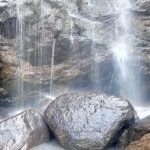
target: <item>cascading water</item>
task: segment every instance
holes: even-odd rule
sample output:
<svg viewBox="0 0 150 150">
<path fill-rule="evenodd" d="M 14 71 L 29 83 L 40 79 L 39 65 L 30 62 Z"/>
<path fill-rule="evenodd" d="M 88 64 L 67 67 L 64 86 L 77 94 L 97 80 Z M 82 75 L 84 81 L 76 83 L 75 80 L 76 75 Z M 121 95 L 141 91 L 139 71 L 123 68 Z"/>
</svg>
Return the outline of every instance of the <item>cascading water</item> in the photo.
<svg viewBox="0 0 150 150">
<path fill-rule="evenodd" d="M 52 90 L 53 82 L 54 68 L 54 61 L 55 51 L 56 39 L 53 39 L 52 53 L 51 62 L 51 68 L 50 81 L 51 79 L 50 84 L 50 96 L 52 96 Z"/>
<path fill-rule="evenodd" d="M 38 28 L 39 39 L 38 37 L 37 41 L 38 45 L 38 57 L 39 57 L 37 66 L 43 66 L 43 58 L 44 60 L 43 55 L 43 50 L 44 36 L 44 29 L 43 31 L 44 25 L 42 21 L 43 17 L 42 19 L 43 15 L 43 0 L 40 0 L 40 13 L 39 22 L 39 26 L 38 27 L 40 27 L 41 29 L 40 33 L 39 30 L 39 28 Z M 40 88 L 39 90 L 40 92 L 39 91 L 40 95 L 40 102 L 42 99 L 42 88 L 40 83 L 39 88 Z M 38 59 L 36 58 L 37 56 L 36 57 L 35 55 L 35 59 Z"/>
<path fill-rule="evenodd" d="M 18 31 L 19 35 L 18 33 L 18 38 L 16 38 L 16 44 L 18 48 L 19 52 L 18 51 L 18 56 L 20 64 L 19 68 L 17 69 L 20 71 L 24 70 L 23 69 L 23 32 L 24 34 L 23 29 L 23 10 L 22 5 L 23 1 L 21 0 L 17 0 L 16 3 L 17 14 L 18 20 Z M 24 85 L 22 81 L 22 79 L 17 79 L 17 94 L 19 95 L 18 99 L 19 98 L 23 99 L 24 95 Z M 23 108 L 23 105 L 22 106 Z"/>
<path fill-rule="evenodd" d="M 96 25 L 94 24 L 91 25 L 93 26 L 91 31 L 92 35 L 92 41 L 93 39 L 92 44 L 92 52 L 93 62 L 93 66 L 92 66 L 94 71 L 93 71 L 92 75 L 93 74 L 92 76 L 94 84 L 93 85 L 94 87 L 92 88 L 96 89 L 99 85 L 99 88 L 101 86 L 99 80 L 99 69 L 97 68 L 99 68 L 98 64 L 97 60 L 98 62 L 98 56 L 96 55 L 98 55 L 96 47 L 95 34 Z M 90 1 L 89 7 L 90 6 L 92 5 Z"/>
<path fill-rule="evenodd" d="M 96 1 L 89 0 L 82 9 L 81 13 L 79 12 L 68 13 L 69 16 L 66 16 L 66 9 L 62 12 L 64 16 L 59 16 L 59 10 L 63 3 L 59 6 L 58 10 L 54 10 L 55 2 L 50 3 L 47 9 L 52 9 L 46 15 L 44 11 L 46 6 L 44 0 L 41 0 L 31 6 L 34 7 L 35 12 L 31 15 L 34 19 L 30 21 L 25 15 L 24 19 L 25 11 L 22 9 L 26 8 L 31 3 L 27 3 L 24 0 L 17 0 L 17 13 L 19 33 L 18 32 L 16 41 L 18 48 L 18 54 L 20 62 L 19 72 L 24 73 L 27 69 L 27 87 L 25 88 L 25 84 L 24 76 L 19 76 L 23 78 L 18 80 L 18 84 L 17 86 L 19 98 L 23 101 L 24 97 L 26 96 L 26 92 L 31 93 L 35 91 L 40 93 L 40 97 L 36 98 L 35 103 L 32 103 L 33 99 L 32 96 L 28 102 L 31 103 L 29 107 L 37 108 L 42 107 L 38 101 L 42 101 L 43 94 L 50 104 L 50 99 L 54 100 L 54 71 L 56 71 L 56 80 L 59 73 L 64 75 L 62 81 L 57 83 L 63 84 L 65 76 L 66 77 L 68 88 L 67 92 L 72 90 L 70 85 L 72 84 L 72 79 L 75 80 L 79 78 L 71 76 L 69 72 L 78 73 L 77 76 L 82 76 L 80 72 L 87 73 L 79 82 L 83 80 L 89 84 L 94 84 L 89 88 L 96 90 L 101 88 L 103 91 L 103 82 L 108 85 L 106 80 L 111 80 L 109 85 L 113 85 L 115 76 L 117 73 L 117 82 L 119 85 L 119 94 L 124 97 L 128 98 L 132 102 L 141 99 L 139 81 L 137 81 L 137 75 L 134 66 L 135 63 L 133 47 L 130 34 L 132 27 L 130 21 L 131 14 L 129 10 L 130 10 L 132 6 L 128 0 L 114 0 L 112 8 L 114 8 L 114 10 L 116 17 L 110 20 L 108 14 L 101 17 L 97 16 L 86 14 L 86 11 L 94 8 L 101 0 L 94 0 Z M 102 59 L 100 50 L 102 49 L 102 56 L 104 50 L 108 51 L 110 44 L 106 37 L 111 36 L 112 32 L 105 37 L 104 35 L 112 29 L 112 20 L 116 19 L 112 45 L 111 50 L 113 54 L 116 70 L 115 74 L 112 66 L 107 68 L 108 64 L 112 63 L 112 61 L 105 64 L 105 56 Z M 89 57 L 85 60 L 90 62 L 84 69 L 80 68 L 80 64 L 70 61 L 73 57 L 73 61 L 79 56 L 77 60 Z M 69 61 L 63 60 L 58 61 L 56 57 L 67 57 L 62 56 L 63 50 L 68 52 L 68 48 L 72 55 L 69 55 Z M 59 145 L 54 141 L 52 143 L 40 146 L 40 149 L 59 148 Z M 59 27 L 55 23 L 61 18 L 60 26 L 64 23 L 64 30 L 62 31 L 63 27 Z M 25 59 L 23 54 L 30 49 L 33 53 L 26 53 L 27 61 Z M 144 112 L 141 116 L 145 116 L 146 109 L 142 109 L 137 107 L 137 109 Z M 102 34 L 102 39 L 99 40 L 97 34 Z M 112 79 L 109 78 L 107 73 L 111 74 L 113 71 Z M 57 34 L 60 30 L 61 34 L 59 38 Z M 32 64 L 30 57 L 36 62 Z M 85 24 L 89 27 L 85 29 L 83 24 Z M 90 63 L 92 54 L 93 64 Z M 29 66 L 25 66 L 25 71 L 24 68 L 25 63 L 29 64 Z M 24 31 L 27 27 L 29 33 Z M 76 53 L 81 53 L 82 58 Z M 24 8 L 21 5 L 25 2 Z M 89 53 L 88 56 L 82 53 Z M 106 66 L 107 71 L 103 70 Z M 67 65 L 68 62 L 73 64 Z M 87 76 L 89 73 L 92 77 Z M 63 22 L 66 18 L 67 22 Z M 36 30 L 36 34 L 32 33 Z M 108 53 L 109 60 L 111 58 Z M 104 0 L 103 2 L 110 3 Z M 102 12 L 97 12 L 101 15 Z M 87 68 L 92 66 L 92 69 Z M 89 77 L 92 80 L 88 81 Z M 106 26 L 107 29 L 103 31 Z M 69 68 L 68 71 L 64 69 Z M 36 79 L 31 80 L 32 77 Z M 58 90 L 60 95 L 62 93 Z M 70 49 L 70 43 L 72 47 Z M 56 70 L 60 67 L 60 70 Z M 112 89 L 110 86 L 110 92 Z M 147 113 L 149 115 L 149 109 Z M 64 7 L 66 8 L 66 3 Z M 105 49 L 105 44 L 107 45 Z M 112 70 L 109 70 L 110 67 Z"/>
<path fill-rule="evenodd" d="M 73 31 L 73 27 L 74 25 L 72 17 L 70 17 L 70 38 L 72 46 L 74 46 L 74 42 Z"/>
<path fill-rule="evenodd" d="M 120 90 L 120 95 L 126 97 L 130 100 L 135 100 L 140 99 L 140 98 L 139 86 L 137 86 L 138 80 L 137 82 L 136 77 L 137 75 L 135 74 L 133 66 L 136 62 L 134 62 L 133 50 L 132 45 L 130 34 L 132 26 L 131 28 L 130 18 L 131 16 L 129 9 L 130 10 L 132 6 L 131 5 L 129 0 L 115 0 L 114 2 L 114 6 L 115 12 L 117 16 L 117 20 L 115 24 L 115 38 L 113 43 L 112 50 L 115 62 L 118 67 L 117 71 L 118 73 L 118 79 Z"/>
</svg>

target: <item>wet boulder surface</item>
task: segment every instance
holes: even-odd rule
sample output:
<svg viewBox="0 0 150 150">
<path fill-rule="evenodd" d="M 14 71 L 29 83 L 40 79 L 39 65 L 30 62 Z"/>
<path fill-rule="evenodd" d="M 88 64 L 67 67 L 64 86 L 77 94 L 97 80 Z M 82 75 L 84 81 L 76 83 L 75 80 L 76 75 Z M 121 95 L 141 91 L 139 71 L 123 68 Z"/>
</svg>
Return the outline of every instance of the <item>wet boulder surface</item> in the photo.
<svg viewBox="0 0 150 150">
<path fill-rule="evenodd" d="M 66 94 L 59 96 L 55 101 L 51 103 L 45 111 L 45 118 L 51 130 L 59 141 L 59 142 L 65 149 L 72 150 L 83 150 L 102 149 L 106 149 L 114 143 L 115 143 L 117 139 L 121 134 L 134 120 L 134 110 L 130 103 L 127 100 L 110 96 L 110 97 L 104 94 L 92 93 L 72 93 L 70 94 Z"/>
<path fill-rule="evenodd" d="M 1 122 L 0 123 L 0 150 L 27 150 L 32 147 L 43 143 L 48 141 L 50 137 L 48 128 L 40 114 L 35 111 L 31 109 L 29 109 L 13 117 L 8 119 Z"/>
</svg>

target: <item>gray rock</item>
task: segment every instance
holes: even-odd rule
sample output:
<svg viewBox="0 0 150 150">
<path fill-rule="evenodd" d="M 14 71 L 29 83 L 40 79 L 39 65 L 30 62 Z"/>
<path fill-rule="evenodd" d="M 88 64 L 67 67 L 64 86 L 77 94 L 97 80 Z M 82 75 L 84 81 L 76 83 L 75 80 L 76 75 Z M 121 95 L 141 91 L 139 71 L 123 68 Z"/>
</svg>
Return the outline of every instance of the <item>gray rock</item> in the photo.
<svg viewBox="0 0 150 150">
<path fill-rule="evenodd" d="M 150 116 L 149 116 L 145 118 L 141 120 L 140 120 L 133 124 L 126 130 L 125 131 L 122 135 L 117 145 L 118 150 L 123 150 L 131 143 L 139 140 L 145 135 L 150 133 Z"/>
<path fill-rule="evenodd" d="M 131 0 L 131 1 L 133 5 L 134 10 L 136 10 L 136 11 L 141 13 L 150 15 L 150 9 L 149 11 L 150 5 L 150 1 L 148 0 Z"/>
<path fill-rule="evenodd" d="M 70 94 L 66 94 L 59 96 L 55 101 L 51 103 L 45 111 L 45 118 L 51 130 L 59 141 L 62 146 L 69 150 L 84 150 L 101 149 L 105 149 L 115 142 L 120 135 L 130 124 L 134 122 L 134 109 L 128 101 L 124 99 L 113 97 L 109 97 L 105 94 L 91 93 L 72 93 Z"/>
<path fill-rule="evenodd" d="M 27 150 L 32 147 L 43 143 L 48 141 L 50 137 L 49 135 L 49 131 L 47 127 L 47 126 L 43 120 L 43 119 L 40 114 L 35 111 L 31 109 L 29 109 L 15 116 L 1 122 L 0 123 L 0 149 L 3 150 Z"/>
</svg>

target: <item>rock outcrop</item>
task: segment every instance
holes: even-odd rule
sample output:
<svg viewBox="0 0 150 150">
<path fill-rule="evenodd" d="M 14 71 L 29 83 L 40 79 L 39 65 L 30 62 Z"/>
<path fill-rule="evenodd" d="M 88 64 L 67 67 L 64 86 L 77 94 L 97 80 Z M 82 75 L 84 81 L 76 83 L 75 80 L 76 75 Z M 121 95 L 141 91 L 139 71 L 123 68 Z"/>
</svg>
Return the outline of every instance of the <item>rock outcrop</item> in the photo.
<svg viewBox="0 0 150 150">
<path fill-rule="evenodd" d="M 43 119 L 40 114 L 39 114 L 35 111 L 31 109 L 29 109 L 15 116 L 1 122 L 0 123 L 0 149 L 3 150 L 7 150 L 5 149 L 12 150 L 27 150 L 32 147 L 43 143 L 48 141 L 50 137 L 49 131 L 47 126 L 43 120 Z"/>
<path fill-rule="evenodd" d="M 112 38 L 111 38 L 113 30 L 112 23 L 114 21 L 113 14 L 113 7 L 112 9 L 107 1 L 96 1 L 92 2 L 84 0 L 84 1 L 77 0 L 71 1 L 66 0 L 58 1 L 49 1 L 45 0 L 41 1 L 24 0 L 21 2 L 18 0 L 13 1 L 6 1 L 0 2 L 0 6 L 1 10 L 0 15 L 0 29 L 1 39 L 8 43 L 13 43 L 13 47 L 11 47 L 7 53 L 1 48 L 0 53 L 5 69 L 10 70 L 6 75 L 6 70 L 2 70 L 1 73 L 2 78 L 9 79 L 15 77 L 21 80 L 13 82 L 13 86 L 17 86 L 18 82 L 23 82 L 22 86 L 26 92 L 26 86 L 33 90 L 33 87 L 38 87 L 35 91 L 39 91 L 39 86 L 46 91 L 50 83 L 52 48 L 53 50 L 53 45 L 55 50 L 53 73 L 53 80 L 58 83 L 64 83 L 76 86 L 73 81 L 77 81 L 80 83 L 79 87 L 87 87 L 92 85 L 86 82 L 86 80 L 95 80 L 96 74 L 94 64 L 98 64 L 98 72 L 104 71 L 97 78 L 101 79 L 103 90 L 108 91 L 108 84 L 112 71 L 112 64 L 111 53 L 109 50 Z M 5 83 L 7 88 L 8 92 L 14 89 L 10 88 L 10 84 L 6 84 L 11 80 L 7 80 L 7 82 L 3 82 L 3 86 Z M 111 71 L 106 79 L 107 83 L 104 80 L 104 75 Z M 7 59 L 11 55 L 10 63 Z M 56 43 L 54 47 L 54 40 L 56 40 Z M 8 57 L 4 57 L 6 53 Z M 13 55 L 10 53 L 13 52 Z"/>
<path fill-rule="evenodd" d="M 69 150 L 72 149 L 72 150 L 95 149 L 106 149 L 113 144 L 114 144 L 123 131 L 132 123 L 134 122 L 134 110 L 130 103 L 126 100 L 114 97 L 109 97 L 105 94 L 91 93 L 73 93 L 67 94 L 62 95 L 49 105 L 45 112 L 45 118 L 51 130 L 59 141 L 62 146 Z"/>
<path fill-rule="evenodd" d="M 149 14 L 150 6 L 150 1 L 148 0 L 132 0 L 132 6 L 133 6 L 132 10 L 131 10 L 133 14 L 132 19 L 132 30 L 131 35 L 133 39 L 133 45 L 135 58 L 139 63 L 136 64 L 137 68 L 140 69 L 141 76 L 143 85 L 141 83 L 142 87 L 141 93 L 143 93 L 142 97 L 148 101 L 149 99 L 149 90 L 150 72 L 150 43 L 149 39 L 150 33 L 150 12 Z"/>
<path fill-rule="evenodd" d="M 10 98 L 21 92 L 12 95 L 11 93 L 15 93 L 14 87 L 19 85 L 23 87 L 24 91 L 28 93 L 29 88 L 33 91 L 49 91 L 51 76 L 50 76 L 52 67 L 51 65 L 52 51 L 55 50 L 54 58 L 53 75 L 53 79 L 56 84 L 68 85 L 74 88 L 83 88 L 100 90 L 108 94 L 119 95 L 118 88 L 118 81 L 111 49 L 114 40 L 115 26 L 119 14 L 115 10 L 113 0 L 72 0 L 74 1 L 66 0 L 44 0 L 40 1 L 26 0 L 21 1 L 17 0 L 12 1 L 6 0 L 0 2 L 0 33 L 1 37 L 0 54 L 0 78 L 1 82 L 0 86 L 8 91 Z M 136 63 L 133 63 L 135 74 L 140 74 L 138 78 L 142 78 L 142 83 L 140 83 L 143 100 L 144 99 L 148 100 L 150 91 L 149 83 L 150 77 L 150 64 L 149 53 L 150 49 L 149 34 L 149 29 L 150 25 L 149 20 L 150 16 L 149 9 L 149 0 L 131 0 L 131 4 L 132 6 L 129 11 L 131 12 L 131 31 L 128 36 L 132 44 L 134 58 Z M 13 79 L 16 77 L 17 81 Z M 14 83 L 12 85 L 12 79 Z"/>
</svg>

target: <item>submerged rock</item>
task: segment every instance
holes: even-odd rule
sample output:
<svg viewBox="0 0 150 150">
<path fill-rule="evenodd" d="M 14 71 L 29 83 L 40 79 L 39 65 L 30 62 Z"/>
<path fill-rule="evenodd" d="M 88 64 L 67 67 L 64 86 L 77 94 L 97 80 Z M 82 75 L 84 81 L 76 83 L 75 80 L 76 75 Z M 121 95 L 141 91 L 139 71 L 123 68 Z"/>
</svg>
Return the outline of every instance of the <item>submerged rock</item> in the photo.
<svg viewBox="0 0 150 150">
<path fill-rule="evenodd" d="M 32 147 L 43 143 L 48 141 L 49 139 L 49 131 L 47 127 L 47 126 L 43 120 L 43 118 L 35 111 L 31 109 L 29 109 L 13 117 L 8 119 L 1 122 L 0 123 L 0 150 L 27 150 Z"/>
<path fill-rule="evenodd" d="M 134 120 L 134 109 L 128 101 L 124 99 L 113 97 L 114 96 L 109 97 L 105 94 L 91 93 L 73 93 L 67 94 L 62 95 L 49 105 L 45 112 L 45 117 L 48 124 L 50 128 L 57 138 L 62 146 L 69 150 L 98 149 L 103 149 L 107 148 L 116 141 L 125 128 L 127 128 Z"/>
<path fill-rule="evenodd" d="M 119 150 L 124 150 L 131 142 L 131 146 L 128 147 L 132 147 L 136 142 L 134 141 L 139 141 L 143 136 L 150 133 L 150 116 L 147 117 L 143 119 L 138 121 L 130 126 L 129 129 L 124 132 L 121 137 L 117 147 L 118 147 Z M 137 150 L 136 147 L 135 149 Z"/>
</svg>

